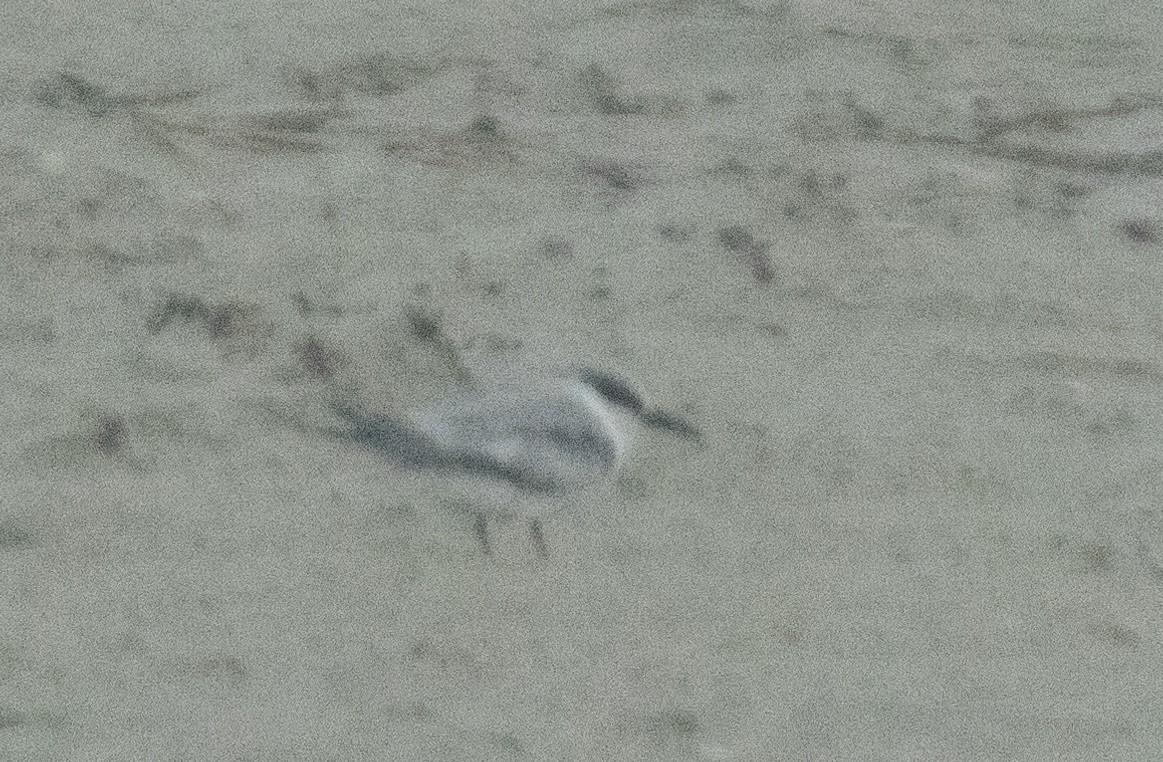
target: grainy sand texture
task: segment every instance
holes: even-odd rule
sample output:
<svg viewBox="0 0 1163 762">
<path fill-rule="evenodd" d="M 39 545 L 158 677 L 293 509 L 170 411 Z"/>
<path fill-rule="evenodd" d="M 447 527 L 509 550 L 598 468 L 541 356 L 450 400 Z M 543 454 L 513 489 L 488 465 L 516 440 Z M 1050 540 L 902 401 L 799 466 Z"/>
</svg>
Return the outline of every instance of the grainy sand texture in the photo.
<svg viewBox="0 0 1163 762">
<path fill-rule="evenodd" d="M 1163 29 L 1160 3 L 644 1 L 172 4 L 2 2 L 0 20 L 0 760 L 285 762 L 299 760 L 1151 760 L 1163 749 Z M 619 371 L 706 432 L 705 448 L 647 437 L 614 482 L 546 517 L 549 559 L 534 554 L 519 522 L 497 522 L 492 556 L 483 555 L 465 513 L 440 487 L 334 435 L 327 400 L 345 394 L 372 408 L 402 412 L 473 379 L 574 364 Z"/>
</svg>

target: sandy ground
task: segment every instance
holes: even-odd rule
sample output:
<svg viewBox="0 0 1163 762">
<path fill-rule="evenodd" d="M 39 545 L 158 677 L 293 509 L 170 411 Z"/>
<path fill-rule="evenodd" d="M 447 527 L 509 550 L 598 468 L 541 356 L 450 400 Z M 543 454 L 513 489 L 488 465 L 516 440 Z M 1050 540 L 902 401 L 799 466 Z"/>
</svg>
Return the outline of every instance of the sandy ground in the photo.
<svg viewBox="0 0 1163 762">
<path fill-rule="evenodd" d="M 0 760 L 1152 760 L 1163 743 L 1163 119 L 1163 12 L 1157 4 L 936 3 L 783 5 L 653 0 L 607 4 L 318 4 L 217 8 L 106 3 L 98 11 L 7 0 L 0 12 L 0 415 L 7 434 L 0 443 Z M 390 469 L 373 453 L 283 424 L 269 410 L 326 421 L 320 388 L 342 381 L 383 406 L 414 404 L 450 386 L 442 350 L 479 375 L 579 361 L 622 371 L 708 432 L 705 450 L 650 439 L 616 483 L 550 520 L 551 559 L 536 558 L 516 525 L 497 527 L 497 553 L 487 558 L 437 486 Z M 427 315 L 427 337 L 409 329 L 406 315 Z"/>
</svg>

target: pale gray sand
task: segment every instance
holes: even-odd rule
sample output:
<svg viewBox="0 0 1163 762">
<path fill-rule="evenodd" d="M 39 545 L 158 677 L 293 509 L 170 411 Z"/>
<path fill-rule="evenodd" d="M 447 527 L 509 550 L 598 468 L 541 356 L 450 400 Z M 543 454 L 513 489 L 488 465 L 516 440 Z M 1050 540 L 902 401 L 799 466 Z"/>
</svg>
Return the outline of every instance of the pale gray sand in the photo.
<svg viewBox="0 0 1163 762">
<path fill-rule="evenodd" d="M 1163 311 L 1163 61 L 1159 5 L 1022 3 L 864 4 L 852 9 L 713 2 L 467 6 L 327 4 L 204 13 L 200 6 L 45 13 L 43 3 L 5 3 L 0 86 L 0 412 L 0 579 L 0 760 L 538 759 L 705 760 L 1154 759 L 1163 682 Z M 552 523 L 553 557 L 531 556 L 519 525 L 497 527 L 493 556 L 484 556 L 435 483 L 390 467 L 373 453 L 260 414 L 272 407 L 328 425 L 319 385 L 349 383 L 383 406 L 424 404 L 473 372 L 576 363 L 624 370 L 705 429 L 707 448 L 682 454 L 647 443 L 615 485 Z M 399 322 L 418 303 L 434 318 Z"/>
</svg>

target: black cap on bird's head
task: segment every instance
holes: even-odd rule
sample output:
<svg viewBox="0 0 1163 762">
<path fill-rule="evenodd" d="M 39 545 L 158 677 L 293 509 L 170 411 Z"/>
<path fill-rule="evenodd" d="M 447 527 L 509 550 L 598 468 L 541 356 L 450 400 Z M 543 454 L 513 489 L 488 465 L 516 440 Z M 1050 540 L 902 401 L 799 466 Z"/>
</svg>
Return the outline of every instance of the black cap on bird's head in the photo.
<svg viewBox="0 0 1163 762">
<path fill-rule="evenodd" d="M 588 368 L 580 370 L 579 376 L 582 381 L 607 401 L 633 414 L 636 418 L 649 427 L 664 430 L 674 434 L 701 442 L 701 433 L 692 425 L 679 416 L 665 411 L 648 409 L 641 395 L 626 381 L 615 375 Z"/>
<path fill-rule="evenodd" d="M 614 375 L 591 369 L 585 368 L 580 371 L 579 375 L 581 380 L 606 400 L 637 415 L 644 410 L 645 404 L 642 398 L 638 393 L 629 383 Z"/>
</svg>

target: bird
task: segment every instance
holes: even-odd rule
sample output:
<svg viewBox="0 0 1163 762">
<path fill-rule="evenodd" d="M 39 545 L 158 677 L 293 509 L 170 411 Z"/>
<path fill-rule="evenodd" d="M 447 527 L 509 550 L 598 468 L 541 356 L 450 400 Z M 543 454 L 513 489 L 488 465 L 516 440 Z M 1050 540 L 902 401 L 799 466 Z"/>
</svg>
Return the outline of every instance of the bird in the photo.
<svg viewBox="0 0 1163 762">
<path fill-rule="evenodd" d="M 541 518 L 546 511 L 568 502 L 570 498 L 611 479 L 624 463 L 637 434 L 643 429 L 660 431 L 702 444 L 703 438 L 698 428 L 679 415 L 650 407 L 630 382 L 610 372 L 583 367 L 572 373 L 499 385 L 493 388 L 463 388 L 403 416 L 368 412 L 348 400 L 333 396 L 329 406 L 350 428 L 335 433 L 387 457 L 394 464 L 467 484 L 477 540 L 486 555 L 493 553 L 488 528 L 490 514 L 485 503 L 521 503 L 518 513 L 528 519 L 528 532 L 539 557 L 550 557 Z"/>
</svg>

